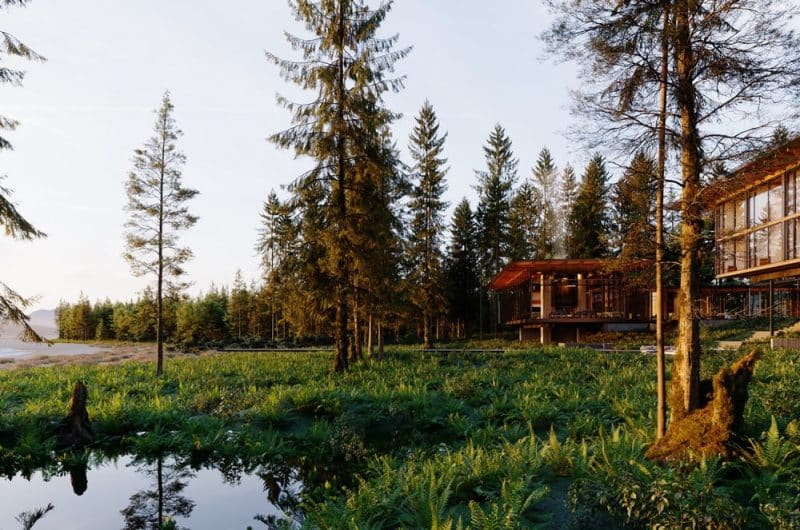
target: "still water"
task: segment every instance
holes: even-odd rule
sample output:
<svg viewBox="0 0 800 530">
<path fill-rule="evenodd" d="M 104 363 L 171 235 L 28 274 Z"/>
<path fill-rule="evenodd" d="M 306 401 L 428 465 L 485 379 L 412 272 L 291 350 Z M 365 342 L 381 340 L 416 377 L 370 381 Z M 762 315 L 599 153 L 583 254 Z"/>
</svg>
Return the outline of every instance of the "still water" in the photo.
<svg viewBox="0 0 800 530">
<path fill-rule="evenodd" d="M 144 530 L 159 529 L 158 521 L 173 519 L 176 529 L 209 530 L 270 529 L 270 521 L 285 519 L 297 523 L 299 516 L 292 517 L 302 487 L 293 470 L 276 471 L 260 467 L 251 471 L 229 470 L 224 472 L 214 468 L 203 467 L 196 469 L 171 457 L 143 460 L 128 455 L 110 459 L 92 456 L 86 464 L 55 472 L 37 471 L 28 478 L 17 475 L 12 480 L 0 478 L 0 530 L 17 530 L 24 527 L 19 518 L 21 512 L 29 512 L 52 504 L 53 508 L 33 526 L 33 530 L 107 530 L 111 529 Z"/>
</svg>

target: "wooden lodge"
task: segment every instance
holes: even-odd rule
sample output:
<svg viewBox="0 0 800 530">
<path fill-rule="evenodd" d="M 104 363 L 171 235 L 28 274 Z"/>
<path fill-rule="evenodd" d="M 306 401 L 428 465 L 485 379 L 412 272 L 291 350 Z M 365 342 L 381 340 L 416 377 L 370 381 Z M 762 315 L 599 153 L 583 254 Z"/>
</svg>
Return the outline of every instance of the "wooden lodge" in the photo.
<svg viewBox="0 0 800 530">
<path fill-rule="evenodd" d="M 650 290 L 632 290 L 625 287 L 624 276 L 626 269 L 615 259 L 554 259 L 512 262 L 493 278 L 488 288 L 494 293 L 498 325 L 519 328 L 519 340 L 537 340 L 544 344 L 555 342 L 579 342 L 582 334 L 594 331 L 646 329 L 653 318 L 652 295 Z M 667 313 L 672 313 L 673 294 L 667 297 Z"/>
<path fill-rule="evenodd" d="M 756 158 L 737 169 L 731 177 L 714 183 L 703 191 L 702 201 L 714 214 L 716 252 L 715 257 L 716 285 L 703 288 L 694 308 L 705 319 L 727 319 L 758 316 L 783 316 L 800 318 L 800 135 Z M 600 331 L 645 329 L 654 322 L 653 290 L 645 288 L 634 289 L 624 281 L 626 275 L 636 264 L 624 266 L 615 259 L 556 259 L 512 262 L 495 276 L 488 287 L 492 291 L 496 321 L 501 326 L 518 328 L 520 340 L 538 340 L 545 344 L 553 342 L 580 342 L 582 334 Z M 665 289 L 664 314 L 667 320 L 676 319 L 675 304 L 677 289 Z"/>
</svg>

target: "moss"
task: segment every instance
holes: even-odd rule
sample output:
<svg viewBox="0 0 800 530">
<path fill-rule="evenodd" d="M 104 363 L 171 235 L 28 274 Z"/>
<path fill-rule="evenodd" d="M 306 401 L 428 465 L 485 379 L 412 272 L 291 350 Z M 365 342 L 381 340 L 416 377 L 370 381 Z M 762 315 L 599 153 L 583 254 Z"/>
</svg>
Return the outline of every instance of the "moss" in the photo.
<svg viewBox="0 0 800 530">
<path fill-rule="evenodd" d="M 650 447 L 647 452 L 648 459 L 662 462 L 684 460 L 699 460 L 710 456 L 731 457 L 735 451 L 734 442 L 741 426 L 744 409 L 748 396 L 748 386 L 753 373 L 755 363 L 760 356 L 759 350 L 753 350 L 729 367 L 723 367 L 716 373 L 711 382 L 711 393 L 707 380 L 701 384 L 703 406 L 679 418 L 674 417 L 665 436 Z"/>
</svg>

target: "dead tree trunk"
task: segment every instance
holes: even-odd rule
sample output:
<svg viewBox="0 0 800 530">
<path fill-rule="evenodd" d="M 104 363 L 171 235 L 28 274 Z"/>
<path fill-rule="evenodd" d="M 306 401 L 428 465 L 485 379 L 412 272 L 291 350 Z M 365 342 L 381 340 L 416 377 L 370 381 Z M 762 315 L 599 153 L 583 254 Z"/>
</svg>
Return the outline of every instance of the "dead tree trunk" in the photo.
<svg viewBox="0 0 800 530">
<path fill-rule="evenodd" d="M 87 409 L 88 391 L 86 386 L 81 380 L 75 384 L 69 404 L 69 411 L 67 416 L 62 421 L 57 438 L 59 446 L 83 446 L 89 443 L 93 440 L 93 434 Z"/>
<path fill-rule="evenodd" d="M 647 452 L 648 459 L 662 462 L 691 459 L 699 459 L 710 456 L 721 456 L 727 458 L 735 455 L 736 435 L 741 427 L 744 410 L 748 397 L 748 386 L 752 376 L 755 363 L 760 355 L 759 350 L 753 350 L 731 366 L 720 369 L 711 381 L 705 380 L 701 383 L 703 406 L 694 410 L 679 418 L 673 417 L 670 427 L 665 436 L 652 445 Z"/>
</svg>

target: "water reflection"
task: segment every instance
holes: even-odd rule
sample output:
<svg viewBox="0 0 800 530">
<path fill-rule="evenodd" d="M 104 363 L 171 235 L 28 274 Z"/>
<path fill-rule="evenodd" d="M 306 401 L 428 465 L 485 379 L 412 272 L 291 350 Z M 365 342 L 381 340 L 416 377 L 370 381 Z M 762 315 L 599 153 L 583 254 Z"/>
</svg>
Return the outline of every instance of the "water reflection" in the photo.
<svg viewBox="0 0 800 530">
<path fill-rule="evenodd" d="M 48 513 L 54 509 L 53 504 L 49 504 L 45 507 L 21 513 L 15 518 L 21 525 L 22 530 L 31 530 L 38 521 Z"/>
<path fill-rule="evenodd" d="M 147 463 L 139 465 L 132 464 L 141 475 L 150 477 L 152 481 L 149 488 L 141 490 L 131 496 L 129 505 L 121 511 L 125 521 L 124 530 L 159 530 L 163 524 L 173 521 L 176 517 L 189 518 L 196 503 L 182 494 L 188 485 L 188 481 L 196 476 L 191 469 L 186 468 L 180 469 L 173 465 L 164 465 L 163 457 L 158 457 L 155 464 Z M 178 530 L 184 528 L 176 525 L 170 527 Z"/>
<path fill-rule="evenodd" d="M 25 523 L 18 508 L 54 505 L 33 521 L 34 530 L 53 530 L 67 528 L 80 528 L 84 530 L 105 530 L 116 528 L 127 530 L 150 530 L 164 528 L 203 530 L 216 530 L 220 528 L 298 528 L 303 518 L 299 508 L 303 488 L 298 471 L 287 465 L 265 466 L 243 462 L 239 460 L 211 464 L 168 456 L 145 459 L 128 456 L 106 456 L 86 453 L 72 456 L 37 471 L 16 474 L 10 479 L 0 479 L 0 528 L 14 529 Z"/>
<path fill-rule="evenodd" d="M 67 468 L 70 476 L 70 480 L 74 494 L 80 497 L 88 488 L 88 479 L 87 475 L 88 467 L 86 461 L 82 461 L 68 466 Z"/>
</svg>

